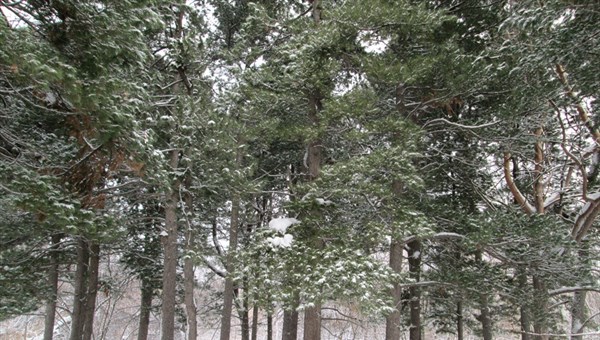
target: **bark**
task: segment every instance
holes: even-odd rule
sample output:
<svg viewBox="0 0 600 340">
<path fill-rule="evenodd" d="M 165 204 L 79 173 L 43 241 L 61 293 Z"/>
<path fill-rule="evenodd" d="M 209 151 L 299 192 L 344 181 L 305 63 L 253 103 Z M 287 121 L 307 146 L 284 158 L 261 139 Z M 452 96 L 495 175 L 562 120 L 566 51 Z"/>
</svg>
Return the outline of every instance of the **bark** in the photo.
<svg viewBox="0 0 600 340">
<path fill-rule="evenodd" d="M 482 329 L 482 338 L 485 340 L 492 340 L 493 336 L 492 322 L 489 307 L 489 295 L 486 291 L 479 294 L 480 314 L 477 318 L 479 322 L 480 321 Z M 475 255 L 476 262 L 481 264 L 483 262 L 482 258 L 482 254 L 479 250 Z"/>
<path fill-rule="evenodd" d="M 162 297 L 162 311 L 161 334 L 161 340 L 174 340 L 175 324 L 176 286 L 177 264 L 177 232 L 178 226 L 177 213 L 179 181 L 175 180 L 172 184 L 171 189 L 166 195 L 166 200 L 164 208 L 165 214 L 165 228 L 166 236 L 163 236 L 164 266 L 162 285 L 163 286 Z M 173 171 L 177 168 L 179 161 L 179 150 L 172 150 L 170 153 L 170 166 Z"/>
<path fill-rule="evenodd" d="M 151 283 L 144 279 L 142 279 L 141 298 L 140 317 L 139 321 L 138 334 L 137 340 L 148 340 L 148 332 L 149 328 L 150 316 L 152 305 L 152 299 L 153 295 L 152 292 Z"/>
<path fill-rule="evenodd" d="M 410 308 L 410 323 L 409 336 L 410 340 L 421 340 L 421 294 L 419 285 L 414 285 L 409 288 L 410 296 L 410 300 L 409 304 Z M 421 260 L 421 245 L 419 240 L 414 240 L 407 244 L 408 248 L 408 259 L 410 276 L 414 282 L 420 282 Z"/>
<path fill-rule="evenodd" d="M 234 254 L 238 245 L 238 239 L 240 204 L 240 196 L 236 192 L 232 199 L 232 206 L 230 227 L 229 234 L 229 248 L 226 261 L 227 276 L 226 276 L 224 292 L 224 303 L 221 320 L 220 340 L 229 340 L 231 331 L 231 323 L 234 294 L 233 269 Z M 241 136 L 238 135 L 236 154 L 236 166 L 241 166 L 243 154 L 240 147 L 243 143 Z"/>
<path fill-rule="evenodd" d="M 272 313 L 269 311 L 267 315 L 267 340 L 273 340 L 273 324 Z"/>
<path fill-rule="evenodd" d="M 52 340 L 53 338 L 56 310 L 58 290 L 59 267 L 58 250 L 61 239 L 61 234 L 55 234 L 51 236 L 50 259 L 50 265 L 48 273 L 48 284 L 50 288 L 50 295 L 46 304 L 45 311 L 45 319 L 44 336 L 43 340 Z"/>
<path fill-rule="evenodd" d="M 298 318 L 298 312 L 294 309 L 292 310 L 285 310 L 283 316 L 282 340 L 297 340 Z"/>
<path fill-rule="evenodd" d="M 258 305 L 254 305 L 253 308 L 252 318 L 251 337 L 252 340 L 257 340 L 258 317 L 258 311 L 259 313 Z"/>
<path fill-rule="evenodd" d="M 248 295 L 246 289 L 248 285 L 248 279 L 245 277 L 243 280 L 243 287 L 244 291 L 241 293 L 243 294 L 242 299 L 241 322 L 242 340 L 249 340 L 250 338 L 249 312 L 249 308 Z"/>
<path fill-rule="evenodd" d="M 402 302 L 402 288 L 399 282 L 394 282 L 394 285 L 390 292 L 392 296 L 394 304 L 394 311 L 386 317 L 386 331 L 385 340 L 399 340 L 401 335 L 401 312 L 400 310 Z M 401 273 L 402 262 L 403 242 L 394 238 L 390 245 L 390 253 L 389 264 L 391 269 L 396 273 Z"/>
<path fill-rule="evenodd" d="M 304 340 L 317 340 L 321 338 L 321 314 L 320 316 L 321 308 L 321 303 L 316 303 L 314 307 L 306 308 L 304 315 Z"/>
<path fill-rule="evenodd" d="M 576 290 L 573 294 L 573 298 L 571 308 L 571 333 L 576 334 L 583 333 L 587 319 L 586 298 L 587 294 L 587 290 Z M 590 275 L 590 271 L 592 270 L 589 249 L 589 244 L 585 242 L 580 243 L 581 248 L 578 252 L 578 256 L 579 264 L 585 268 L 587 275 Z M 570 340 L 583 340 L 583 335 L 573 335 Z"/>
<path fill-rule="evenodd" d="M 463 310 L 463 306 L 461 301 L 457 301 L 457 308 L 456 312 L 457 318 L 457 340 L 463 340 L 464 338 L 464 325 Z"/>
<path fill-rule="evenodd" d="M 521 304 L 519 308 L 520 314 L 521 338 L 521 340 L 530 340 L 531 338 L 530 334 L 531 332 L 531 318 L 529 309 L 527 304 L 525 304 L 526 299 L 522 299 Z M 523 269 L 519 267 L 518 272 L 518 283 L 521 290 L 525 291 L 527 286 L 527 276 Z"/>
<path fill-rule="evenodd" d="M 90 247 L 88 278 L 87 291 L 84 319 L 83 335 L 82 340 L 91 340 L 93 335 L 93 328 L 96 305 L 96 301 L 99 282 L 99 272 L 100 252 L 100 248 L 99 244 L 92 242 L 89 247 Z"/>
<path fill-rule="evenodd" d="M 77 261 L 74 282 L 74 297 L 71 323 L 70 340 L 81 340 L 83 335 L 83 328 L 85 317 L 86 292 L 87 290 L 87 276 L 89 256 L 88 245 L 87 241 L 83 237 L 79 236 L 77 239 Z"/>
<path fill-rule="evenodd" d="M 194 298 L 194 267 L 192 258 L 188 256 L 184 260 L 184 266 L 183 270 L 184 278 L 184 302 L 186 311 L 187 329 L 187 340 L 197 340 L 197 317 L 196 306 Z M 190 251 L 193 233 L 190 227 L 186 234 L 186 250 Z"/>
<path fill-rule="evenodd" d="M 534 319 L 533 326 L 536 334 L 533 338 L 537 340 L 545 340 L 549 339 L 549 335 L 544 335 L 548 333 L 547 316 L 548 300 L 547 291 L 544 283 L 542 279 L 534 275 L 533 278 L 534 300 L 534 304 L 535 310 L 537 314 Z"/>
</svg>

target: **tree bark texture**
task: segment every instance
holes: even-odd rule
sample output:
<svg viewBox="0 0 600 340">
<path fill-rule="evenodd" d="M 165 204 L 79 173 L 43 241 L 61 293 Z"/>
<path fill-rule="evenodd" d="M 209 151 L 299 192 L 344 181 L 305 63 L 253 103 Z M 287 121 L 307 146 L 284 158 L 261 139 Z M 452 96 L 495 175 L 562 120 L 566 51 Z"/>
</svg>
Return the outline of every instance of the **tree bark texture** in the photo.
<svg viewBox="0 0 600 340">
<path fill-rule="evenodd" d="M 162 295 L 162 311 L 161 334 L 161 340 L 174 340 L 175 324 L 176 283 L 177 269 L 177 232 L 178 228 L 177 211 L 178 201 L 179 181 L 175 180 L 172 184 L 170 190 L 166 195 L 166 200 L 164 208 L 165 212 L 165 228 L 166 236 L 163 236 L 164 268 L 162 284 L 163 288 Z M 173 171 L 177 168 L 179 161 L 179 150 L 172 150 L 170 153 L 170 166 Z"/>
<path fill-rule="evenodd" d="M 395 282 L 393 287 L 390 292 L 393 299 L 394 307 L 394 311 L 386 317 L 386 331 L 385 340 L 399 340 L 401 335 L 401 316 L 402 294 L 402 289 L 399 282 Z M 390 267 L 394 273 L 400 273 L 402 268 L 402 259 L 403 247 L 404 245 L 402 241 L 393 237 L 390 247 L 389 263 Z"/>
<path fill-rule="evenodd" d="M 85 320 L 85 310 L 87 286 L 87 276 L 89 260 L 89 255 L 88 242 L 80 235 L 77 239 L 77 261 L 74 282 L 74 296 L 71 323 L 70 340 L 81 340 L 83 335 L 83 328 Z"/>
<path fill-rule="evenodd" d="M 140 317 L 139 321 L 138 334 L 137 340 L 148 340 L 148 332 L 149 328 L 150 316 L 152 305 L 152 299 L 153 295 L 151 283 L 146 280 L 142 279 L 141 296 Z"/>
<path fill-rule="evenodd" d="M 298 320 L 298 312 L 294 309 L 290 310 L 285 310 L 283 316 L 282 340 L 297 340 Z"/>
<path fill-rule="evenodd" d="M 410 340 L 421 340 L 421 294 L 419 286 L 414 285 L 409 288 L 410 294 L 410 300 L 409 304 L 410 308 L 410 323 L 409 336 Z M 421 244 L 419 240 L 415 240 L 408 243 L 408 259 L 410 276 L 414 282 L 420 282 L 421 260 Z"/>
<path fill-rule="evenodd" d="M 194 249 L 193 249 L 195 234 L 190 220 L 191 220 L 193 208 L 193 201 L 192 196 L 189 191 L 191 187 L 191 177 L 189 174 L 184 181 L 185 189 L 185 211 L 187 223 L 187 227 L 185 235 L 185 251 L 186 255 L 184 259 L 183 269 L 184 279 L 184 302 L 186 311 L 187 331 L 187 340 L 197 340 L 197 313 L 194 295 L 195 280 L 193 259 L 190 255 Z M 189 170 L 191 173 L 192 165 L 188 163 L 188 172 Z"/>
<path fill-rule="evenodd" d="M 257 340 L 258 319 L 258 315 L 259 311 L 258 305 L 254 305 L 253 307 L 252 314 L 252 318 L 251 335 L 251 339 L 253 340 Z"/>
<path fill-rule="evenodd" d="M 93 336 L 93 327 L 95 314 L 97 293 L 98 289 L 99 281 L 100 246 L 100 245 L 92 241 L 89 246 L 89 263 L 87 291 L 84 319 L 83 335 L 82 340 L 91 340 Z"/>
<path fill-rule="evenodd" d="M 539 340 L 545 340 L 549 339 L 548 330 L 547 317 L 548 301 L 547 290 L 544 283 L 542 279 L 535 275 L 534 275 L 532 280 L 534 293 L 534 305 L 536 316 L 535 314 L 533 325 L 535 334 L 534 339 Z"/>
<path fill-rule="evenodd" d="M 50 288 L 50 295 L 45 307 L 45 314 L 44 335 L 43 340 L 51 340 L 53 339 L 56 310 L 58 291 L 59 265 L 58 252 L 61 239 L 61 234 L 54 234 L 51 238 L 50 257 L 50 261 L 48 273 L 48 285 Z"/>
<path fill-rule="evenodd" d="M 462 301 L 458 301 L 457 304 L 456 314 L 457 322 L 457 340 L 463 340 L 464 338 L 464 325 L 463 308 Z"/>
<path fill-rule="evenodd" d="M 522 299 L 521 304 L 519 308 L 520 314 L 521 338 L 521 340 L 530 340 L 531 338 L 530 334 L 531 332 L 531 317 L 529 307 L 525 302 L 528 299 Z M 519 287 L 522 290 L 526 290 L 528 283 L 527 276 L 523 268 L 519 268 L 517 276 Z"/>
</svg>

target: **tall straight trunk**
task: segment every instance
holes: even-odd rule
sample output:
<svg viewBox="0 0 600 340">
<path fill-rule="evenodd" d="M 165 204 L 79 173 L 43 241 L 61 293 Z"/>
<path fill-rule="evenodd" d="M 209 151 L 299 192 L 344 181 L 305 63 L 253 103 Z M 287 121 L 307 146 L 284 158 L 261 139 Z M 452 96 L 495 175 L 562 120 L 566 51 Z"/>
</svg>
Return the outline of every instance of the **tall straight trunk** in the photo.
<svg viewBox="0 0 600 340">
<path fill-rule="evenodd" d="M 578 291 L 574 292 L 571 310 L 571 318 L 572 316 L 571 325 L 571 334 L 579 334 L 583 332 L 585 320 L 586 320 L 586 307 L 585 303 L 586 297 L 586 291 Z M 570 340 L 583 340 L 583 335 L 572 335 Z"/>
<path fill-rule="evenodd" d="M 521 304 L 519 308 L 520 316 L 521 336 L 521 340 L 530 340 L 531 338 L 530 334 L 531 332 L 531 317 L 530 313 L 529 306 L 525 303 L 527 299 L 522 299 Z M 523 291 L 527 290 L 527 276 L 523 268 L 518 268 L 517 278 L 518 280 L 519 289 Z"/>
<path fill-rule="evenodd" d="M 311 340 L 313 339 L 317 340 L 321 338 L 321 317 L 320 313 L 321 309 L 321 303 L 315 303 L 314 307 L 306 308 L 304 315 L 304 340 Z"/>
<path fill-rule="evenodd" d="M 224 290 L 224 302 L 221 319 L 220 340 L 229 340 L 231 331 L 231 323 L 234 295 L 233 269 L 234 259 L 234 254 L 238 246 L 239 217 L 240 209 L 240 195 L 236 192 L 232 198 L 232 205 L 230 226 L 229 235 L 229 248 L 226 261 L 226 266 L 227 272 Z M 241 146 L 243 142 L 241 135 L 238 134 L 236 153 L 236 167 L 241 167 L 243 158 L 243 154 Z"/>
<path fill-rule="evenodd" d="M 142 280 L 141 295 L 140 317 L 139 321 L 138 334 L 137 340 L 148 340 L 148 332 L 149 328 L 150 316 L 152 305 L 152 299 L 153 295 L 151 286 L 152 287 L 151 283 L 147 280 L 143 278 Z"/>
<path fill-rule="evenodd" d="M 248 278 L 244 277 L 242 281 L 243 289 L 242 294 L 241 304 L 242 302 L 241 311 L 241 332 L 242 340 L 250 340 L 250 335 L 249 312 L 249 301 L 247 292 L 248 282 Z"/>
<path fill-rule="evenodd" d="M 251 340 L 257 340 L 258 319 L 258 315 L 259 311 L 258 305 L 255 304 L 253 307 L 252 313 L 252 317 L 251 336 Z"/>
<path fill-rule="evenodd" d="M 50 288 L 50 295 L 45 307 L 45 314 L 44 335 L 43 340 L 52 340 L 53 338 L 56 310 L 58 291 L 59 266 L 58 251 L 62 236 L 59 234 L 55 234 L 51 236 L 50 256 L 50 260 L 48 274 L 48 285 Z"/>
<path fill-rule="evenodd" d="M 386 331 L 385 340 L 399 340 L 401 335 L 401 310 L 400 310 L 402 303 L 402 289 L 399 282 L 395 282 L 391 290 L 391 295 L 393 299 L 394 307 L 394 311 L 386 317 Z M 393 238 L 390 247 L 389 263 L 391 270 L 395 273 L 400 273 L 402 268 L 402 264 L 403 242 L 397 238 Z"/>
<path fill-rule="evenodd" d="M 269 311 L 267 314 L 267 340 L 273 340 L 273 320 L 272 313 Z"/>
<path fill-rule="evenodd" d="M 179 184 L 178 180 L 175 180 L 166 196 L 166 201 L 164 206 L 165 216 L 165 228 L 166 236 L 163 237 L 164 266 L 162 284 L 163 288 L 162 295 L 162 311 L 161 334 L 161 340 L 173 340 L 175 331 L 175 315 L 176 293 L 177 259 L 177 239 L 178 227 L 177 212 Z M 170 153 L 170 167 L 173 171 L 177 168 L 179 161 L 179 150 L 174 149 Z"/>
<path fill-rule="evenodd" d="M 410 340 L 421 340 L 421 295 L 420 288 L 416 285 L 409 287 L 410 295 L 410 300 L 409 304 L 410 308 L 410 321 L 411 323 L 409 331 L 409 336 Z M 421 261 L 421 244 L 419 240 L 415 240 L 408 243 L 408 259 L 410 276 L 413 280 L 416 283 L 420 281 Z"/>
<path fill-rule="evenodd" d="M 489 307 L 489 294 L 484 291 L 479 294 L 479 300 L 480 314 L 477 318 L 481 324 L 482 330 L 482 338 L 485 340 L 491 340 L 493 336 L 492 322 Z M 475 253 L 475 259 L 478 264 L 482 264 L 482 254 L 480 250 Z"/>
<path fill-rule="evenodd" d="M 183 270 L 184 278 L 184 302 L 186 311 L 187 329 L 187 340 L 197 340 L 197 317 L 196 306 L 194 298 L 194 270 L 193 259 L 188 256 L 184 260 Z M 187 241 L 191 238 L 192 231 L 188 230 L 186 237 L 186 247 L 189 252 L 190 245 L 191 241 Z"/>
<path fill-rule="evenodd" d="M 463 308 L 462 301 L 458 301 L 457 304 L 456 314 L 457 318 L 457 340 L 463 340 L 464 338 L 464 327 Z"/>
<path fill-rule="evenodd" d="M 71 323 L 70 340 L 81 340 L 83 335 L 83 328 L 85 320 L 85 310 L 87 286 L 87 276 L 89 256 L 88 242 L 81 236 L 77 236 L 77 261 L 74 282 L 74 296 Z"/>
<path fill-rule="evenodd" d="M 543 280 L 536 275 L 534 275 L 532 280 L 534 293 L 534 305 L 537 315 L 535 315 L 533 327 L 536 334 L 533 339 L 540 340 L 545 340 L 549 339 L 548 331 L 547 318 L 547 308 L 548 303 L 547 290 L 543 281 Z"/>
<path fill-rule="evenodd" d="M 298 322 L 298 312 L 294 309 L 290 310 L 284 310 L 283 317 L 282 340 L 297 340 Z"/>
<path fill-rule="evenodd" d="M 96 304 L 97 293 L 99 280 L 100 245 L 94 242 L 91 242 L 89 248 L 90 249 L 87 291 L 85 310 L 83 334 L 82 339 L 85 340 L 92 340 L 93 328 Z"/>
<path fill-rule="evenodd" d="M 185 236 L 185 249 L 186 255 L 184 259 L 183 269 L 184 279 L 184 302 L 186 311 L 187 329 L 187 340 L 197 340 L 197 313 L 194 295 L 194 283 L 195 279 L 194 274 L 194 266 L 192 257 L 190 255 L 194 249 L 193 248 L 194 232 L 190 220 L 192 216 L 193 206 L 192 196 L 189 192 L 191 185 L 191 176 L 187 175 L 184 183 L 186 191 L 185 196 L 186 218 L 188 221 Z M 188 171 L 191 171 L 191 164 L 188 164 Z"/>
</svg>

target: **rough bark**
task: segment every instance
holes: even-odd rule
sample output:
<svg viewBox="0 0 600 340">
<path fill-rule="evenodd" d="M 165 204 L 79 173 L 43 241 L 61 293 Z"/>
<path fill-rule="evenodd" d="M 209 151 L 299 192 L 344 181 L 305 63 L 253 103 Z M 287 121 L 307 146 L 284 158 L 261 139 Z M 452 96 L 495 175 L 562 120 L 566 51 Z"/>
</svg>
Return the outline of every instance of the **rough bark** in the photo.
<svg viewBox="0 0 600 340">
<path fill-rule="evenodd" d="M 386 317 L 386 331 L 385 340 L 399 340 L 401 335 L 401 312 L 400 310 L 402 302 L 402 288 L 399 282 L 395 282 L 390 292 L 394 303 L 394 312 L 390 314 Z M 391 269 L 396 273 L 400 273 L 402 268 L 402 264 L 403 242 L 394 238 L 393 237 L 390 247 L 389 264 Z"/>
<path fill-rule="evenodd" d="M 525 303 L 527 299 L 522 299 L 521 304 L 519 308 L 520 316 L 521 336 L 521 340 L 530 340 L 531 338 L 530 334 L 531 332 L 531 318 L 529 308 L 529 306 Z M 517 276 L 519 288 L 524 291 L 527 289 L 527 276 L 523 268 L 519 268 Z"/>
<path fill-rule="evenodd" d="M 97 293 L 98 289 L 99 279 L 100 248 L 100 245 L 94 242 L 91 242 L 89 248 L 89 264 L 86 302 L 84 314 L 83 340 L 91 340 L 93 335 L 93 327 L 95 314 Z"/>
<path fill-rule="evenodd" d="M 190 255 L 193 251 L 194 238 L 195 234 L 190 221 L 192 215 L 193 203 L 192 196 L 189 191 L 191 186 L 191 176 L 188 175 L 185 180 L 184 184 L 186 188 L 184 202 L 185 200 L 185 211 L 187 222 L 188 220 L 185 236 L 185 246 L 184 246 L 186 255 L 184 259 L 183 269 L 184 279 L 184 301 L 186 313 L 187 329 L 187 340 L 197 340 L 197 313 L 194 295 L 195 278 L 194 275 L 194 266 L 193 259 Z M 191 171 L 191 164 L 188 164 L 188 171 Z"/>
<path fill-rule="evenodd" d="M 87 285 L 87 276 L 89 256 L 88 243 L 82 236 L 77 237 L 77 261 L 74 279 L 74 296 L 71 323 L 70 340 L 82 340 L 83 328 L 85 317 L 84 311 L 85 311 Z"/>
<path fill-rule="evenodd" d="M 152 299 L 153 295 L 152 292 L 151 283 L 146 280 L 142 279 L 141 298 L 140 315 L 137 340 L 148 340 L 148 332 L 149 328 L 150 316 L 152 305 Z"/>
<path fill-rule="evenodd" d="M 464 323 L 463 310 L 463 306 L 461 301 L 458 301 L 457 304 L 456 314 L 457 320 L 457 340 L 463 340 L 464 338 Z"/>
<path fill-rule="evenodd" d="M 544 283 L 542 279 L 535 275 L 533 275 L 533 280 L 532 280 L 534 292 L 534 307 L 537 315 L 535 316 L 533 324 L 534 332 L 536 334 L 533 338 L 537 340 L 545 340 L 549 339 L 548 330 L 547 317 L 548 301 L 547 290 Z"/>
<path fill-rule="evenodd" d="M 290 310 L 285 310 L 283 316 L 282 340 L 297 340 L 298 320 L 298 312 L 294 309 Z"/>
<path fill-rule="evenodd" d="M 226 260 L 226 266 L 227 272 L 224 290 L 224 302 L 221 320 L 220 340 L 229 340 L 231 331 L 231 321 L 233 305 L 234 295 L 233 268 L 234 254 L 237 248 L 238 244 L 239 218 L 240 208 L 240 197 L 237 193 L 233 195 L 232 202 L 231 219 L 229 233 L 229 248 Z M 243 143 L 241 136 L 238 135 L 236 154 L 236 166 L 241 166 L 243 154 L 240 147 Z"/>
<path fill-rule="evenodd" d="M 249 310 L 249 304 L 248 295 L 246 289 L 248 285 L 248 279 L 245 277 L 243 280 L 243 291 L 241 311 L 241 326 L 242 340 L 249 340 L 250 338 Z"/>
<path fill-rule="evenodd" d="M 482 338 L 485 340 L 491 340 L 493 337 L 492 319 L 491 319 L 489 303 L 489 294 L 483 290 L 479 295 L 479 300 L 480 314 L 476 317 L 481 324 L 482 332 Z M 481 264 L 483 262 L 482 258 L 482 254 L 479 250 L 475 255 L 476 261 Z"/>
<path fill-rule="evenodd" d="M 273 340 L 273 322 L 272 313 L 270 312 L 268 312 L 267 317 L 267 340 Z"/>
<path fill-rule="evenodd" d="M 257 340 L 258 319 L 258 314 L 259 312 L 258 305 L 254 305 L 253 307 L 252 318 L 251 337 L 252 340 Z"/>
<path fill-rule="evenodd" d="M 46 303 L 45 310 L 44 340 L 52 340 L 53 338 L 55 320 L 58 289 L 59 267 L 58 250 L 61 239 L 61 234 L 54 234 L 51 238 L 50 257 L 50 261 L 48 273 L 48 285 L 50 288 L 50 295 Z"/>
<path fill-rule="evenodd" d="M 414 285 L 409 288 L 410 296 L 410 300 L 409 304 L 410 308 L 410 323 L 409 336 L 410 340 L 421 340 L 421 293 L 419 285 Z M 408 259 L 410 276 L 414 282 L 420 282 L 421 260 L 421 244 L 419 240 L 415 240 L 408 243 Z"/>
<path fill-rule="evenodd" d="M 166 201 L 164 206 L 165 216 L 165 229 L 166 235 L 162 238 L 164 257 L 164 267 L 162 284 L 163 288 L 162 295 L 162 311 L 161 334 L 161 340 L 174 340 L 175 324 L 176 283 L 177 267 L 177 234 L 178 226 L 177 213 L 179 181 L 175 180 L 171 186 L 171 190 L 166 195 Z M 179 150 L 174 149 L 170 153 L 170 166 L 174 171 L 177 167 L 179 162 Z"/>
</svg>

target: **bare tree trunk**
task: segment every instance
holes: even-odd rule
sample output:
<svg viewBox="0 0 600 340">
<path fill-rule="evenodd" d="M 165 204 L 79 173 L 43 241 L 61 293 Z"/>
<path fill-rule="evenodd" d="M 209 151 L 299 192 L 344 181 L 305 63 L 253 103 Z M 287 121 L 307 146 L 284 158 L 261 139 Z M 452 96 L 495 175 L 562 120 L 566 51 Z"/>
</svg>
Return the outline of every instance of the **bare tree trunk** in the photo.
<svg viewBox="0 0 600 340">
<path fill-rule="evenodd" d="M 140 317 L 139 321 L 138 334 L 137 340 L 148 340 L 148 333 L 153 294 L 152 293 L 151 283 L 144 279 L 142 279 L 141 298 Z"/>
<path fill-rule="evenodd" d="M 267 340 L 273 340 L 273 322 L 272 313 L 269 311 L 267 315 Z"/>
<path fill-rule="evenodd" d="M 86 290 L 87 292 L 87 276 L 89 256 L 88 242 L 81 236 L 77 236 L 77 262 L 74 280 L 74 297 L 71 321 L 71 330 L 69 340 L 81 340 L 83 335 L 83 328 L 85 320 Z"/>
<path fill-rule="evenodd" d="M 458 301 L 457 304 L 457 308 L 456 312 L 457 318 L 457 340 L 463 340 L 464 338 L 464 325 L 463 308 L 462 301 Z"/>
<path fill-rule="evenodd" d="M 386 333 L 385 340 L 399 340 L 401 335 L 401 330 L 400 326 L 401 322 L 401 312 L 400 310 L 402 302 L 402 289 L 399 282 L 394 282 L 394 286 L 391 290 L 394 306 L 394 311 L 386 317 Z M 394 273 L 400 273 L 402 268 L 403 241 L 393 238 L 390 246 L 389 264 L 391 269 Z"/>
<path fill-rule="evenodd" d="M 549 339 L 549 335 L 545 335 L 548 333 L 547 316 L 547 293 L 545 285 L 543 281 L 535 275 L 533 277 L 534 300 L 534 304 L 537 314 L 534 319 L 534 331 L 537 335 L 534 336 L 534 339 L 539 340 L 545 340 Z"/>
<path fill-rule="evenodd" d="M 531 330 L 531 317 L 529 309 L 525 302 L 526 299 L 523 299 L 519 308 L 520 314 L 521 338 L 521 340 L 530 340 L 531 338 L 530 334 Z M 523 268 L 518 268 L 517 278 L 518 278 L 519 289 L 526 290 L 527 284 L 527 276 Z"/>
<path fill-rule="evenodd" d="M 251 336 L 251 340 L 257 340 L 258 317 L 259 310 L 258 305 L 255 304 L 253 307 L 252 318 Z"/>
<path fill-rule="evenodd" d="M 304 340 L 317 340 L 321 338 L 321 317 L 320 313 L 321 309 L 321 304 L 317 302 L 314 306 L 306 309 L 304 315 Z"/>
<path fill-rule="evenodd" d="M 197 340 L 197 315 L 194 297 L 194 269 L 193 260 L 190 256 L 186 256 L 184 260 L 184 266 L 183 270 L 184 278 L 184 302 L 186 310 L 187 328 L 187 340 Z M 193 233 L 190 227 L 186 234 L 186 251 L 191 251 L 191 246 Z"/>
<path fill-rule="evenodd" d="M 231 331 L 231 323 L 234 293 L 233 271 L 234 255 L 238 245 L 239 216 L 240 210 L 240 197 L 237 193 L 233 195 L 232 202 L 231 218 L 229 234 L 229 248 L 226 261 L 226 265 L 227 273 L 224 290 L 224 303 L 221 320 L 220 340 L 229 340 Z M 242 137 L 238 134 L 236 154 L 236 166 L 240 167 L 242 163 L 243 153 L 240 147 L 243 143 Z"/>
<path fill-rule="evenodd" d="M 242 283 L 243 287 L 241 303 L 242 303 L 241 318 L 241 330 L 242 340 L 250 340 L 250 336 L 249 313 L 249 301 L 247 291 L 248 282 L 248 278 L 244 277 Z"/>
<path fill-rule="evenodd" d="M 171 190 L 166 195 L 166 200 L 164 208 L 165 212 L 165 229 L 166 235 L 162 238 L 164 253 L 164 265 L 162 285 L 163 285 L 162 298 L 161 340 L 174 340 L 175 324 L 176 286 L 177 266 L 177 233 L 178 228 L 177 211 L 178 201 L 179 181 L 175 180 L 171 186 Z M 177 168 L 179 161 L 179 150 L 174 149 L 170 153 L 170 167 L 173 171 Z"/>
<path fill-rule="evenodd" d="M 90 242 L 90 250 L 87 291 L 83 332 L 82 340 L 92 340 L 93 328 L 96 304 L 97 293 L 99 280 L 100 245 L 94 242 Z"/>
<path fill-rule="evenodd" d="M 55 234 L 51 236 L 50 259 L 50 265 L 48 273 L 48 284 L 50 288 L 50 295 L 46 304 L 45 311 L 45 319 L 44 336 L 43 340 L 52 340 L 53 338 L 58 291 L 59 266 L 58 251 L 61 239 L 61 234 Z"/>
<path fill-rule="evenodd" d="M 421 340 L 421 294 L 419 286 L 414 285 L 409 288 L 410 294 L 410 300 L 409 304 L 410 308 L 410 321 L 411 323 L 409 331 L 410 340 Z M 415 240 L 408 243 L 408 259 L 410 276 L 414 282 L 420 282 L 421 260 L 421 245 L 419 240 Z"/>
<path fill-rule="evenodd" d="M 295 309 L 289 310 L 285 310 L 283 316 L 282 340 L 297 340 L 298 322 L 298 313 Z"/>
</svg>

